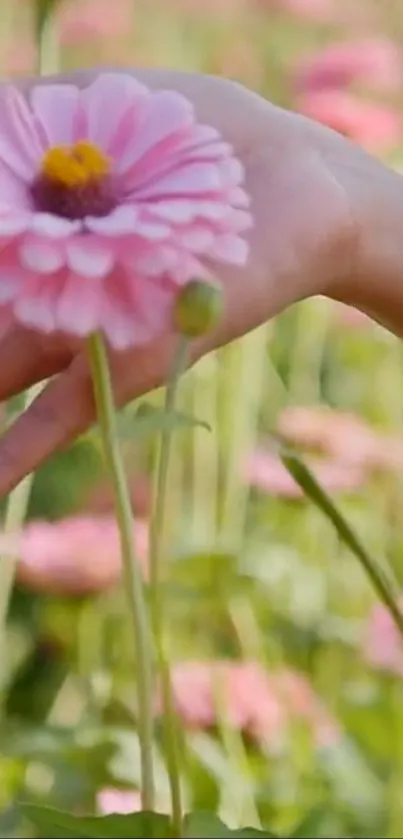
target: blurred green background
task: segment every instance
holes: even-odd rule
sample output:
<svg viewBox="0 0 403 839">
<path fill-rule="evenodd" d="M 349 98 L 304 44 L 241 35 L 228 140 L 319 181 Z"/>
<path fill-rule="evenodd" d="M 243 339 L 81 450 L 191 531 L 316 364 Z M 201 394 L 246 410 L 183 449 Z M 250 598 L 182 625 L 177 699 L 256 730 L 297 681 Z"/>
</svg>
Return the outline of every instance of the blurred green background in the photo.
<svg viewBox="0 0 403 839">
<path fill-rule="evenodd" d="M 322 514 L 300 494 L 279 460 L 274 443 L 279 437 L 298 446 L 374 555 L 391 564 L 400 584 L 403 580 L 403 386 L 403 348 L 396 338 L 358 313 L 320 298 L 299 304 L 243 340 L 203 360 L 182 380 L 180 407 L 211 424 L 212 430 L 184 428 L 176 433 L 170 502 L 171 546 L 166 592 L 171 654 L 179 710 L 187 733 L 184 787 L 187 807 L 216 810 L 230 826 L 262 825 L 284 836 L 400 837 L 403 830 L 403 649 L 383 613 L 372 616 L 376 597 L 364 573 Z M 17 805 L 22 800 L 51 804 L 80 813 L 109 811 L 135 802 L 118 794 L 139 789 L 138 749 L 133 712 L 133 664 L 124 620 L 115 543 L 105 542 L 102 528 L 112 513 L 111 491 L 104 474 L 96 430 L 47 463 L 35 476 L 28 517 L 36 523 L 24 544 L 12 601 L 6 649 L 1 660 L 0 781 L 0 836 L 31 836 Z M 49 60 L 64 70 L 92 65 L 174 67 L 224 75 L 248 85 L 279 104 L 318 116 L 333 109 L 327 121 L 397 168 L 403 166 L 401 119 L 403 68 L 401 0 L 112 0 L 61 0 L 49 36 Z M 3 77 L 18 77 L 36 71 L 36 53 L 33 35 L 33 0 L 0 0 L 0 70 Z M 131 434 L 134 404 L 122 416 L 122 443 L 132 483 L 134 511 L 145 539 L 154 439 L 134 440 Z M 167 805 L 167 785 L 162 746 L 157 728 L 158 804 L 163 811 Z M 222 707 L 214 701 L 214 662 L 224 660 Z M 21 406 L 17 400 L 1 409 L 4 425 Z M 65 517 L 74 517 L 70 531 L 63 529 Z"/>
</svg>

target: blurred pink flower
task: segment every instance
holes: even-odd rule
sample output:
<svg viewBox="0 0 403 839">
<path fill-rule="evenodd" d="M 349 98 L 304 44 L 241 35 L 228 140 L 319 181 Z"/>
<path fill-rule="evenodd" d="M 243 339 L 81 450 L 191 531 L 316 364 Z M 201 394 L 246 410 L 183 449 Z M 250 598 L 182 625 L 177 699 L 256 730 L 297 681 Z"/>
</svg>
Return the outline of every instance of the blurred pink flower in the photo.
<svg viewBox="0 0 403 839">
<path fill-rule="evenodd" d="M 13 42 L 6 45 L 6 48 L 2 55 L 2 69 L 7 76 L 21 76 L 33 73 L 36 62 L 36 49 L 34 43 L 28 37 L 24 40 L 21 36 Z"/>
<path fill-rule="evenodd" d="M 71 84 L 45 84 L 33 88 L 28 102 L 15 87 L 5 88 L 0 128 L 0 173 L 2 190 L 0 212 L 0 302 L 13 320 L 44 333 L 56 331 L 83 338 L 99 329 L 116 351 L 151 341 L 152 337 L 171 328 L 172 304 L 178 289 L 194 277 L 207 276 L 206 259 L 243 266 L 249 250 L 243 234 L 251 225 L 248 197 L 242 188 L 244 169 L 216 129 L 196 123 L 193 105 L 176 91 L 150 91 L 129 74 L 104 73 L 83 90 Z"/>
<path fill-rule="evenodd" d="M 323 406 L 307 407 L 288 407 L 280 416 L 278 422 L 278 432 L 285 442 L 311 449 L 319 450 L 324 454 L 330 456 L 343 466 L 350 466 L 371 469 L 388 469 L 397 470 L 403 468 L 403 437 L 379 432 L 360 417 L 351 413 L 337 411 Z"/>
<path fill-rule="evenodd" d="M 238 12 L 247 7 L 248 0 L 173 0 L 173 7 L 180 12 L 190 13 L 199 16 L 208 16 L 229 15 L 232 17 Z"/>
<path fill-rule="evenodd" d="M 372 88 L 390 91 L 399 89 L 402 81 L 402 61 L 400 52 L 393 42 L 386 38 L 368 39 L 333 44 L 317 52 L 311 57 L 299 63 L 295 75 L 295 83 L 298 89 L 303 92 L 311 92 L 320 91 L 331 88 L 343 88 L 356 82 Z"/>
<path fill-rule="evenodd" d="M 132 0 L 69 0 L 69 2 L 61 4 L 57 19 L 62 42 L 73 45 L 84 43 L 94 39 L 105 38 L 110 39 L 127 35 L 132 25 L 134 4 Z"/>
<path fill-rule="evenodd" d="M 322 123 L 353 140 L 368 150 L 374 152 L 388 151 L 398 144 L 402 136 L 402 126 L 400 114 L 391 107 L 365 101 L 347 92 L 338 90 L 323 90 L 299 95 L 295 104 L 299 111 L 312 119 Z"/>
<path fill-rule="evenodd" d="M 29 523 L 20 534 L 8 535 L 0 535 L 0 551 L 3 555 L 14 554 L 18 556 L 17 573 L 18 581 L 29 588 L 46 593 L 65 595 L 82 595 L 100 592 L 111 587 L 119 580 L 121 573 L 121 557 L 119 535 L 115 519 L 111 517 L 87 517 L 75 516 L 53 523 L 38 521 Z M 143 572 L 147 574 L 148 540 L 148 527 L 144 521 L 136 520 L 133 524 L 133 532 L 139 560 L 142 564 Z"/>
<path fill-rule="evenodd" d="M 395 623 L 386 608 L 378 603 L 373 609 L 366 626 L 362 643 L 362 650 L 365 659 L 370 666 L 403 677 L 403 642 Z M 400 605 L 403 609 L 403 597 L 400 597 Z"/>
<path fill-rule="evenodd" d="M 338 736 L 338 729 L 307 681 L 301 676 L 286 670 L 271 674 L 267 673 L 255 662 L 190 662 L 175 665 L 172 670 L 172 684 L 177 711 L 182 721 L 191 728 L 210 728 L 217 724 L 222 711 L 227 724 L 249 735 L 262 744 L 276 747 L 284 738 L 288 724 L 294 720 L 306 723 L 310 728 L 317 744 L 323 746 L 335 741 Z"/>
<path fill-rule="evenodd" d="M 125 790 L 121 790 L 114 788 L 105 788 L 98 793 L 97 798 L 97 807 L 101 815 L 109 815 L 114 813 L 121 814 L 128 814 L 134 812 L 138 812 L 142 810 L 142 804 L 141 793 L 135 790 L 131 791 Z"/>
<path fill-rule="evenodd" d="M 270 495 L 274 495 L 292 500 L 303 498 L 303 492 L 288 471 L 277 454 L 259 447 L 245 458 L 243 466 L 243 477 L 248 484 Z M 323 487 L 332 493 L 347 493 L 356 491 L 365 485 L 366 476 L 364 471 L 359 466 L 335 461 L 309 458 L 305 458 L 307 464 Z"/>
<path fill-rule="evenodd" d="M 335 0 L 256 0 L 258 5 L 268 10 L 277 8 L 285 12 L 289 12 L 299 17 L 317 21 L 324 21 L 333 20 L 337 9 L 337 5 Z"/>
</svg>

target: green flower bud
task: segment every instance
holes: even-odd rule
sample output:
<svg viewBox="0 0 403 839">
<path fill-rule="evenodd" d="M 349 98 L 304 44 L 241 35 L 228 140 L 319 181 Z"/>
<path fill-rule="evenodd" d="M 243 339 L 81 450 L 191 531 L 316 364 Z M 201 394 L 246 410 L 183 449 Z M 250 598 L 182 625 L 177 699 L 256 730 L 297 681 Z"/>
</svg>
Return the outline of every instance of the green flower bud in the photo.
<svg viewBox="0 0 403 839">
<path fill-rule="evenodd" d="M 195 279 L 186 284 L 177 297 L 174 306 L 174 328 L 181 334 L 192 339 L 208 334 L 217 324 L 221 318 L 223 300 L 222 289 L 219 284 L 208 281 Z"/>
</svg>

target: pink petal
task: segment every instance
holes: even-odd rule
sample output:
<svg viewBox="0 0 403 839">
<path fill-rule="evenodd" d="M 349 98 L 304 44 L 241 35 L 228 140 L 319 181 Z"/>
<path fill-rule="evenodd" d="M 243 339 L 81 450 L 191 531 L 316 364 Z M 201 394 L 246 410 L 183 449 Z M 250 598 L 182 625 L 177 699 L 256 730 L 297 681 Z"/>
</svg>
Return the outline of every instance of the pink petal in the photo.
<svg viewBox="0 0 403 839">
<path fill-rule="evenodd" d="M 140 200 L 162 197 L 177 196 L 184 196 L 217 191 L 222 189 L 222 179 L 216 165 L 207 163 L 203 164 L 189 164 L 189 166 L 178 167 L 177 171 L 172 172 L 165 177 L 159 179 L 149 185 L 139 189 L 136 193 L 136 197 Z"/>
<path fill-rule="evenodd" d="M 14 262 L 2 259 L 0 263 L 0 304 L 8 303 L 15 299 L 22 292 L 30 277 L 29 273 L 19 266 L 15 259 Z"/>
<path fill-rule="evenodd" d="M 14 305 L 14 312 L 19 321 L 29 327 L 34 328 L 46 333 L 52 332 L 56 328 L 55 315 L 55 305 L 62 281 L 62 274 L 49 277 L 38 276 L 31 280 L 27 284 L 26 289 L 18 298 Z"/>
<path fill-rule="evenodd" d="M 21 179 L 8 169 L 4 163 L 0 163 L 0 191 L 1 203 L 4 208 L 14 209 L 20 209 L 27 210 L 30 206 L 30 197 L 26 185 Z"/>
<path fill-rule="evenodd" d="M 171 135 L 182 131 L 193 123 L 193 107 L 187 99 L 174 91 L 161 91 L 151 95 L 147 105 L 147 110 L 144 120 L 137 130 L 135 139 L 126 152 L 118 162 L 117 169 L 118 174 L 126 174 L 128 169 L 132 169 L 152 147 L 156 146 Z"/>
<path fill-rule="evenodd" d="M 14 237 L 19 235 L 26 231 L 29 225 L 30 219 L 29 215 L 25 213 L 8 211 L 10 212 L 3 212 L 0 206 L 0 237 Z"/>
<path fill-rule="evenodd" d="M 16 175 L 25 181 L 29 181 L 34 177 L 38 163 L 43 153 L 43 147 L 33 118 L 23 97 L 16 89 L 10 87 L 2 92 L 2 119 L 0 125 L 0 160 Z"/>
<path fill-rule="evenodd" d="M 242 239 L 235 235 L 227 234 L 217 239 L 209 254 L 212 258 L 222 261 L 221 260 L 233 265 L 242 266 L 246 263 L 248 255 L 248 244 Z"/>
<path fill-rule="evenodd" d="M 67 84 L 43 84 L 34 88 L 30 98 L 33 111 L 42 125 L 49 146 L 58 145 L 69 145 L 77 141 L 77 125 L 79 109 L 79 91 L 76 86 Z"/>
<path fill-rule="evenodd" d="M 71 274 L 67 278 L 60 292 L 55 309 L 55 316 L 57 328 L 64 332 L 81 337 L 88 335 L 100 326 L 100 311 L 102 300 L 102 289 L 97 282 L 86 281 L 81 277 Z"/>
<path fill-rule="evenodd" d="M 180 232 L 175 237 L 181 247 L 192 252 L 192 253 L 199 254 L 205 253 L 212 247 L 216 237 L 212 231 L 201 227 L 194 226 L 186 230 Z"/>
<path fill-rule="evenodd" d="M 86 117 L 86 137 L 100 145 L 106 151 L 111 151 L 111 146 L 119 129 L 119 124 L 129 109 L 139 104 L 148 92 L 146 87 L 141 84 L 134 78 L 127 74 L 104 73 L 100 75 L 90 86 L 80 92 L 80 100 Z M 128 139 L 133 141 L 133 136 Z"/>
<path fill-rule="evenodd" d="M 85 220 L 85 227 L 92 232 L 98 233 L 104 236 L 123 236 L 135 233 L 139 215 L 138 211 L 134 206 L 119 206 L 107 216 L 103 217 L 87 217 Z"/>
<path fill-rule="evenodd" d="M 32 236 L 24 239 L 19 248 L 19 253 L 22 266 L 36 273 L 43 274 L 52 274 L 64 266 L 64 254 L 60 247 L 54 242 L 49 242 L 45 239 L 42 239 Z"/>
<path fill-rule="evenodd" d="M 35 213 L 32 218 L 30 227 L 32 232 L 54 239 L 64 239 L 80 231 L 82 225 L 80 221 L 73 221 L 56 216 L 51 213 Z"/>
<path fill-rule="evenodd" d="M 238 186 L 231 189 L 226 196 L 227 201 L 231 206 L 243 208 L 248 208 L 250 205 L 250 199 L 248 195 L 245 190 Z"/>
<path fill-rule="evenodd" d="M 114 256 L 111 248 L 94 241 L 91 236 L 87 241 L 87 237 L 83 236 L 68 243 L 66 249 L 67 262 L 72 272 L 86 278 L 93 279 L 105 277 L 112 269 L 114 262 Z"/>
</svg>

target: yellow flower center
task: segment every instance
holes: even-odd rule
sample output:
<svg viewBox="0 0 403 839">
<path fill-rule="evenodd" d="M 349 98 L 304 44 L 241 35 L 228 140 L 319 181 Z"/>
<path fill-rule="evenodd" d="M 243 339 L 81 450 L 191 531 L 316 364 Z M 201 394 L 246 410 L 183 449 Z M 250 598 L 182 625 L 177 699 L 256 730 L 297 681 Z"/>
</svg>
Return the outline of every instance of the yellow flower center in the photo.
<svg viewBox="0 0 403 839">
<path fill-rule="evenodd" d="M 110 161 L 96 145 L 86 141 L 80 141 L 71 146 L 55 146 L 48 150 L 42 161 L 42 177 L 55 185 L 59 185 L 68 189 L 78 189 L 99 181 L 110 173 Z"/>
</svg>

